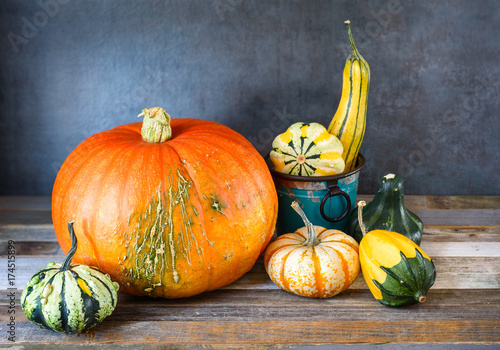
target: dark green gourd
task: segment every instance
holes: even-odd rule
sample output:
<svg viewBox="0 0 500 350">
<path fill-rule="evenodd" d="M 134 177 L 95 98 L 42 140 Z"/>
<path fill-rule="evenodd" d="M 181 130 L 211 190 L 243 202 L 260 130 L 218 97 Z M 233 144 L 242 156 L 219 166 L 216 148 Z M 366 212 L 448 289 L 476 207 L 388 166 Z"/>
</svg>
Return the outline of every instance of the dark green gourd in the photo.
<svg viewBox="0 0 500 350">
<path fill-rule="evenodd" d="M 418 245 L 420 245 L 422 237 L 424 225 L 420 218 L 415 214 L 408 210 L 404 202 L 404 191 L 403 180 L 398 175 L 392 174 L 388 174 L 381 178 L 378 183 L 377 192 L 373 200 L 367 204 L 363 211 L 363 220 L 367 231 L 378 230 L 384 230 L 397 232 L 409 238 Z M 347 233 L 354 238 L 359 243 L 363 236 L 359 224 L 357 210 L 354 210 L 348 220 Z"/>
<path fill-rule="evenodd" d="M 63 263 L 50 262 L 47 267 L 37 272 L 30 280 L 21 295 L 21 305 L 28 319 L 35 324 L 41 327 L 64 333 L 80 333 L 96 325 L 112 313 L 116 306 L 118 285 L 116 282 L 112 282 L 109 275 L 104 274 L 95 268 L 84 265 L 71 264 L 71 260 L 76 251 L 77 241 L 73 229 L 73 221 L 68 226 L 72 242 L 72 246 Z"/>
</svg>

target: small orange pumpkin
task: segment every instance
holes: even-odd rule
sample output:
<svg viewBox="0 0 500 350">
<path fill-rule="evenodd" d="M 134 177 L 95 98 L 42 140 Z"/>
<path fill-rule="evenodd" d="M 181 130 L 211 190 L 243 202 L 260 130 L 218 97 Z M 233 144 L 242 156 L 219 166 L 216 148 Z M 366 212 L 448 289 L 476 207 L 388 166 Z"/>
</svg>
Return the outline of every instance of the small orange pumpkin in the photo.
<svg viewBox="0 0 500 350">
<path fill-rule="evenodd" d="M 299 229 L 294 232 L 279 236 L 276 240 L 269 245 L 265 252 L 264 259 L 266 270 L 272 281 L 282 289 L 300 296 L 326 298 L 331 297 L 347 289 L 356 279 L 360 270 L 360 266 L 358 254 L 358 244 L 353 238 L 338 230 L 331 230 L 318 226 L 314 226 L 308 219 L 298 203 L 294 201 L 291 206 L 302 218 L 306 226 Z"/>
</svg>

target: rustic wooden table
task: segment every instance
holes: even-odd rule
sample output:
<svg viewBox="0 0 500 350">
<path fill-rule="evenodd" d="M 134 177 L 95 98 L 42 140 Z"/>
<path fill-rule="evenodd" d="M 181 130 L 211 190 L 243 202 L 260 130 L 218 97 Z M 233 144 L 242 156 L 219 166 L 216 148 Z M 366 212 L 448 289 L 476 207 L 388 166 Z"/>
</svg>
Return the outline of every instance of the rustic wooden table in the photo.
<svg viewBox="0 0 500 350">
<path fill-rule="evenodd" d="M 202 348 L 271 348 L 376 349 L 422 348 L 429 349 L 459 349 L 500 348 L 500 196 L 406 196 L 407 206 L 423 219 L 425 226 L 422 248 L 433 258 L 437 271 L 437 279 L 425 303 L 401 308 L 384 307 L 372 297 L 361 275 L 348 290 L 330 299 L 312 299 L 295 296 L 276 287 L 267 276 L 261 258 L 251 271 L 235 283 L 219 290 L 182 300 L 166 300 L 136 297 L 120 294 L 117 308 L 109 318 L 86 334 L 66 335 L 39 328 L 28 321 L 21 309 L 19 299 L 22 290 L 31 276 L 50 261 L 62 261 L 63 254 L 56 240 L 51 222 L 50 197 L 0 197 L 0 249 L 1 253 L 0 298 L 0 348 L 68 349 L 83 346 L 103 349 Z M 9 276 L 7 266 L 7 243 L 10 239 L 15 241 L 16 270 Z M 9 332 L 12 328 L 15 342 L 9 341 Z M 372 196 L 361 195 L 358 199 L 371 200 Z M 15 326 L 9 326 L 11 316 L 15 317 Z M 9 313 L 13 306 L 15 314 Z"/>
</svg>

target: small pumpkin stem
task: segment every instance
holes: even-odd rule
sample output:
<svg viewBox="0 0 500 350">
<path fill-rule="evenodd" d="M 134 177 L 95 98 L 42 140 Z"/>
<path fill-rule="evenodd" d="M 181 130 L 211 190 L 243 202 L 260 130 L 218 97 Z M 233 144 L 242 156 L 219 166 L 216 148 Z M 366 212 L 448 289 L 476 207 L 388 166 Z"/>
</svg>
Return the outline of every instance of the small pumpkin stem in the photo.
<svg viewBox="0 0 500 350">
<path fill-rule="evenodd" d="M 363 221 L 362 214 L 362 208 L 367 205 L 365 201 L 359 201 L 358 204 L 358 220 L 361 230 L 363 238 L 366 234 L 366 228 Z"/>
<path fill-rule="evenodd" d="M 309 246 L 315 246 L 319 244 L 320 243 L 318 239 L 315 231 L 314 226 L 308 219 L 298 203 L 295 200 L 291 205 L 294 210 L 300 215 L 306 226 L 308 235 L 306 241 L 302 244 Z"/>
<path fill-rule="evenodd" d="M 144 141 L 151 143 L 161 143 L 166 141 L 170 139 L 172 135 L 170 124 L 171 117 L 165 110 L 159 107 L 148 108 L 143 109 L 142 113 L 137 116 L 139 117 L 144 116 L 141 132 L 142 137 Z"/>
<path fill-rule="evenodd" d="M 68 222 L 68 228 L 70 235 L 72 244 L 70 249 L 64 260 L 60 269 L 60 271 L 66 271 L 70 269 L 70 267 L 71 261 L 77 249 L 77 240 L 73 227 L 74 221 L 72 220 Z"/>
<path fill-rule="evenodd" d="M 418 298 L 418 302 L 421 303 L 425 301 L 426 300 L 426 296 L 421 296 Z"/>
</svg>

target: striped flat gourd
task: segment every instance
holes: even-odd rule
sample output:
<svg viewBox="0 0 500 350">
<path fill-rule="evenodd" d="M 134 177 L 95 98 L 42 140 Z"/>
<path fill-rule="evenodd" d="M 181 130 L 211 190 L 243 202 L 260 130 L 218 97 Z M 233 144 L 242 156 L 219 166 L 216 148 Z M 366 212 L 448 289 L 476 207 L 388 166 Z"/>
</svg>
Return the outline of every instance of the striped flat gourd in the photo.
<svg viewBox="0 0 500 350">
<path fill-rule="evenodd" d="M 270 156 L 276 171 L 297 176 L 324 176 L 335 175 L 343 172 L 345 165 L 344 161 L 342 157 L 343 148 L 342 144 L 338 138 L 330 134 L 321 124 L 315 123 L 306 124 L 301 122 L 297 122 L 290 126 L 285 133 L 279 135 L 273 140 Z"/>
<path fill-rule="evenodd" d="M 300 296 L 308 297 L 327 298 L 337 295 L 348 288 L 356 279 L 360 270 L 358 250 L 358 245 L 354 239 L 341 231 L 313 225 L 308 219 L 298 203 L 294 201 L 291 206 L 301 217 L 304 222 L 305 226 L 292 233 L 288 233 L 280 236 L 268 246 L 264 254 L 264 264 L 266 271 L 273 282 L 282 289 Z"/>
<path fill-rule="evenodd" d="M 344 147 L 343 155 L 346 165 L 345 172 L 355 169 L 357 156 L 365 133 L 368 94 L 370 79 L 370 69 L 368 64 L 359 53 L 355 45 L 350 26 L 350 21 L 345 22 L 347 28 L 351 49 L 351 53 L 348 57 L 344 68 L 342 94 L 338 108 L 328 128 L 328 131 L 339 138 Z"/>
<path fill-rule="evenodd" d="M 46 267 L 35 274 L 30 280 L 21 295 L 21 305 L 28 319 L 35 324 L 41 327 L 64 333 L 80 333 L 102 322 L 104 318 L 110 315 L 116 307 L 117 299 L 118 283 L 112 282 L 109 276 L 104 274 L 95 268 L 84 265 L 71 264 L 71 260 L 76 251 L 77 245 L 76 237 L 73 230 L 73 222 L 69 222 L 69 228 L 72 245 L 63 263 L 50 262 Z"/>
</svg>

